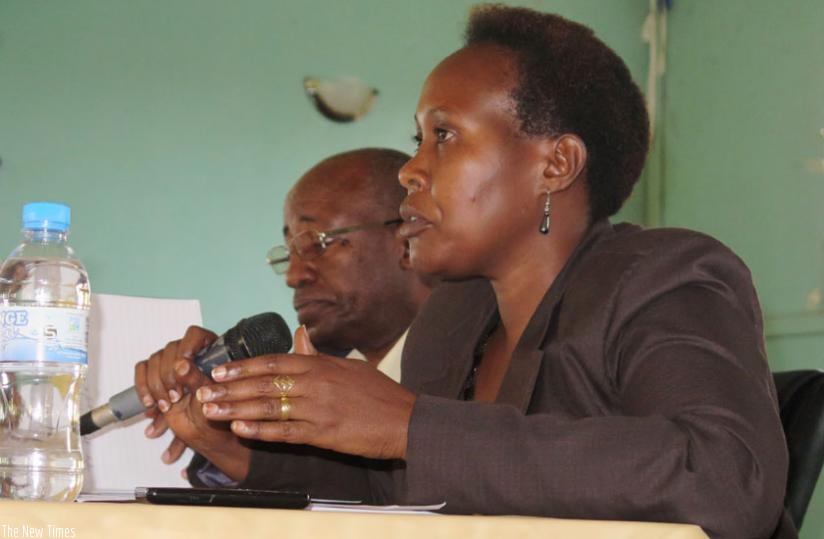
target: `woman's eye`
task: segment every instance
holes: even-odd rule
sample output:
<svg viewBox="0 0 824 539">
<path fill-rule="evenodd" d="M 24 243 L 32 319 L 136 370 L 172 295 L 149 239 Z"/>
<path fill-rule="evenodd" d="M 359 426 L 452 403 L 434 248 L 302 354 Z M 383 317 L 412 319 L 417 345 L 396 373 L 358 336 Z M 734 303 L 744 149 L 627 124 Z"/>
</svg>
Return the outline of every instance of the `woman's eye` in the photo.
<svg viewBox="0 0 824 539">
<path fill-rule="evenodd" d="M 452 136 L 452 132 L 446 129 L 440 128 L 434 128 L 433 130 L 434 138 L 437 143 L 442 143 L 448 141 Z M 412 136 L 412 140 L 415 145 L 416 150 L 420 149 L 420 147 L 423 141 L 423 136 L 420 132 Z"/>
<path fill-rule="evenodd" d="M 440 128 L 436 128 L 434 131 L 438 142 L 444 142 L 450 139 L 452 134 L 448 130 Z"/>
</svg>

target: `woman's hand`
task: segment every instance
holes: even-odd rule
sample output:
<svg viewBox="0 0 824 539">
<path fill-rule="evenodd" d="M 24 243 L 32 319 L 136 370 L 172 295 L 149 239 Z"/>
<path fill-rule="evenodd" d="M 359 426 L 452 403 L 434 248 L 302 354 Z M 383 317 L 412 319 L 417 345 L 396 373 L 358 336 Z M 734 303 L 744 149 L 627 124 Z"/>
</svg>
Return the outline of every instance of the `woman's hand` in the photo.
<svg viewBox="0 0 824 539">
<path fill-rule="evenodd" d="M 207 384 L 197 390 L 197 399 L 203 404 L 202 411 L 208 419 L 231 422 L 231 430 L 240 437 L 270 441 L 312 445 L 341 452 L 373 458 L 405 458 L 409 420 L 417 396 L 365 362 L 318 355 L 309 341 L 305 328 L 300 327 L 295 336 L 295 354 L 274 354 L 229 363 L 215 369 L 211 375 L 220 384 Z"/>
<path fill-rule="evenodd" d="M 215 334 L 203 328 L 191 326 L 181 340 L 171 342 L 148 359 L 137 364 L 135 368 L 135 386 L 142 401 L 148 408 L 146 415 L 152 418 L 152 422 L 145 431 L 147 437 L 156 438 L 164 434 L 169 427 L 176 436 L 161 457 L 168 465 L 178 460 L 188 446 L 201 454 L 234 479 L 244 479 L 248 469 L 249 451 L 224 423 L 210 421 L 202 415 L 200 404 L 192 395 L 203 383 L 211 383 L 210 379 L 194 366 L 193 357 L 217 338 Z"/>
<path fill-rule="evenodd" d="M 142 402 L 147 409 L 156 406 L 164 413 L 170 409 L 171 405 L 181 400 L 184 394 L 184 387 L 177 379 L 175 372 L 175 364 L 179 361 L 184 361 L 193 365 L 193 360 L 196 354 L 215 341 L 217 337 L 213 332 L 197 326 L 190 326 L 182 339 L 170 342 L 162 349 L 156 352 L 148 359 L 137 363 L 135 367 L 135 387 Z M 209 379 L 196 369 L 192 369 L 186 380 L 190 383 L 200 385 Z"/>
</svg>

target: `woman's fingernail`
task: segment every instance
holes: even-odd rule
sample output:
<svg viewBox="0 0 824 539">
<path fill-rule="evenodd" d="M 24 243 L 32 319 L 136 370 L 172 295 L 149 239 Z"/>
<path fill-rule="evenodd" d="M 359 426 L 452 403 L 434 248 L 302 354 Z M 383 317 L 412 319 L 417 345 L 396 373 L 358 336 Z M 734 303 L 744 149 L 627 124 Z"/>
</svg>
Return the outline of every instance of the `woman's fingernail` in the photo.
<svg viewBox="0 0 824 539">
<path fill-rule="evenodd" d="M 224 387 L 219 385 L 217 386 L 204 386 L 198 389 L 196 394 L 200 402 L 206 402 L 218 400 L 222 397 L 224 397 L 227 393 Z"/>
<path fill-rule="evenodd" d="M 174 368 L 175 372 L 179 375 L 186 375 L 189 371 L 189 363 L 182 360 L 175 363 Z"/>
<path fill-rule="evenodd" d="M 154 432 L 154 427 L 151 423 L 150 425 L 148 425 L 144 431 L 144 434 L 147 436 L 151 436 Z"/>
<path fill-rule="evenodd" d="M 142 402 L 145 407 L 148 408 L 152 407 L 155 403 L 151 396 L 147 395 L 142 398 Z"/>
<path fill-rule="evenodd" d="M 160 410 L 165 413 L 166 412 L 170 409 L 170 407 L 169 403 L 164 400 L 159 400 L 157 405 Z"/>
<path fill-rule="evenodd" d="M 169 396 L 172 403 L 176 403 L 181 399 L 181 395 L 175 390 L 170 390 L 169 392 Z"/>
<path fill-rule="evenodd" d="M 249 424 L 244 421 L 234 420 L 231 424 L 231 430 L 237 433 L 248 433 L 252 432 L 252 430 L 249 425 Z"/>
<path fill-rule="evenodd" d="M 227 374 L 227 370 L 226 367 L 222 366 L 217 366 L 219 367 L 214 368 L 211 373 L 212 378 L 216 380 L 220 380 L 224 378 Z"/>
<path fill-rule="evenodd" d="M 165 463 L 169 463 L 171 456 L 169 451 L 167 450 L 165 451 L 164 451 L 161 457 L 162 461 Z"/>
<path fill-rule="evenodd" d="M 197 389 L 196 394 L 198 401 L 203 403 L 209 401 L 212 396 L 212 392 L 209 387 L 204 386 Z"/>
<path fill-rule="evenodd" d="M 204 415 L 209 416 L 218 415 L 220 412 L 220 408 L 218 405 L 211 403 L 207 403 L 202 405 L 202 411 Z"/>
</svg>

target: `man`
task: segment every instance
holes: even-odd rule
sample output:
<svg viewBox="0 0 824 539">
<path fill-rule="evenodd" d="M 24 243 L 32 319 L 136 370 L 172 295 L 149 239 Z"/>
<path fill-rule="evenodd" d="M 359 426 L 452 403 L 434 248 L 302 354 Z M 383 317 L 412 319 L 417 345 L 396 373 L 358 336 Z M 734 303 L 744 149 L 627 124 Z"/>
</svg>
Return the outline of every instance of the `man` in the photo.
<svg viewBox="0 0 824 539">
<path fill-rule="evenodd" d="M 371 363 L 394 378 L 399 378 L 400 346 L 393 349 L 392 357 L 383 359 L 405 331 L 428 294 L 428 288 L 409 270 L 407 245 L 396 233 L 400 220 L 398 209 L 406 191 L 396 183 L 398 170 L 409 158 L 406 154 L 389 150 L 360 150 L 339 155 L 323 161 L 304 176 L 286 197 L 284 236 L 299 256 L 289 256 L 286 271 L 286 284 L 295 290 L 293 302 L 299 321 L 307 327 L 312 343 L 321 348 L 356 349 Z M 285 249 L 274 248 L 270 254 L 270 262 L 276 271 L 283 266 Z"/>
<path fill-rule="evenodd" d="M 329 157 L 308 171 L 289 192 L 285 205 L 283 230 L 287 245 L 275 247 L 269 251 L 269 262 L 276 273 L 285 275 L 287 285 L 294 290 L 293 305 L 313 345 L 321 350 L 366 360 L 397 382 L 400 377 L 400 355 L 408 326 L 429 293 L 429 286 L 409 269 L 407 245 L 397 233 L 400 203 L 406 193 L 397 181 L 398 171 L 410 156 L 390 149 L 361 149 Z M 156 418 L 145 433 L 154 439 L 171 427 L 176 436 L 162 457 L 167 464 L 176 461 L 188 445 L 207 460 L 196 456 L 189 468 L 190 481 L 197 485 L 246 481 L 254 449 L 217 424 L 206 420 L 189 393 L 208 379 L 189 363 L 196 353 L 216 337 L 202 328 L 190 328 L 182 340 L 171 343 L 135 368 L 135 385 L 146 407 L 158 406 L 149 413 Z M 302 451 L 323 453 L 308 447 Z"/>
</svg>

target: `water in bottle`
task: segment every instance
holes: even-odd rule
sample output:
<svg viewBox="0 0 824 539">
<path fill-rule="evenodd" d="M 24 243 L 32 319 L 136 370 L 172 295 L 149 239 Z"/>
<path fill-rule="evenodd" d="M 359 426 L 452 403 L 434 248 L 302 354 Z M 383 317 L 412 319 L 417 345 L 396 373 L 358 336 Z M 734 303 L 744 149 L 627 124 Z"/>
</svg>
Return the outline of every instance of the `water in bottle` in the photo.
<svg viewBox="0 0 824 539">
<path fill-rule="evenodd" d="M 74 501 L 82 486 L 83 462 L 79 431 L 79 400 L 87 366 L 87 326 L 90 303 L 90 290 L 86 270 L 67 243 L 70 215 L 69 207 L 62 204 L 41 202 L 26 204 L 23 209 L 23 241 L 0 266 L 0 498 L 58 501 Z"/>
</svg>

